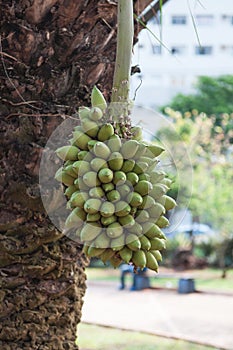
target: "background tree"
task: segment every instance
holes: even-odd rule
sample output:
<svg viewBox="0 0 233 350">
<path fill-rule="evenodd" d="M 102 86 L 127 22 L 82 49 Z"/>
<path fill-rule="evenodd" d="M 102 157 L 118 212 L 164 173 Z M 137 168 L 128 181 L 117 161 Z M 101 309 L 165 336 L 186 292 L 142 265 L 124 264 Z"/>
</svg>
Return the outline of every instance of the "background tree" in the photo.
<svg viewBox="0 0 233 350">
<path fill-rule="evenodd" d="M 42 0 L 0 0 L 1 12 L 0 63 L 0 117 L 1 143 L 0 147 L 1 161 L 0 187 L 1 191 L 0 246 L 0 349 L 5 350 L 37 349 L 50 350 L 76 349 L 75 340 L 76 325 L 80 321 L 82 300 L 86 288 L 84 271 L 86 260 L 81 252 L 82 247 L 67 238 L 52 225 L 43 207 L 39 192 L 38 175 L 41 154 L 48 138 L 57 126 L 66 118 L 76 115 L 77 106 L 89 103 L 90 90 L 96 83 L 108 99 L 111 90 L 116 48 L 116 23 L 117 1 L 101 0 Z M 140 14 L 150 2 L 149 0 L 135 1 L 135 13 Z M 48 177 L 54 177 L 53 172 L 48 170 Z M 138 24 L 136 32 L 141 30 Z"/>
</svg>

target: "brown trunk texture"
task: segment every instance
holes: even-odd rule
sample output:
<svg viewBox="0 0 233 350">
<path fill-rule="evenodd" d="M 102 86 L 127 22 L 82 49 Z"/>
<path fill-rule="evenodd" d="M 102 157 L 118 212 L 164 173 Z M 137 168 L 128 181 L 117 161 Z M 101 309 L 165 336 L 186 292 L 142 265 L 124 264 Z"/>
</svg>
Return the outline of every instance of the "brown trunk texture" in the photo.
<svg viewBox="0 0 233 350">
<path fill-rule="evenodd" d="M 89 103 L 90 91 L 96 83 L 108 99 L 111 89 L 116 47 L 116 24 L 117 2 L 112 0 L 5 0 L 0 2 L 1 35 L 0 40 L 0 165 L 0 190 L 1 200 L 0 231 L 0 350 L 7 350 L 60 350 L 79 349 L 75 342 L 77 325 L 80 321 L 83 296 L 85 292 L 85 267 L 87 262 L 81 251 L 82 247 L 64 236 L 51 223 L 43 207 L 39 192 L 38 176 L 41 154 L 48 138 L 57 126 L 66 118 L 75 115 L 78 106 Z M 55 176 L 52 172 L 48 176 Z"/>
</svg>

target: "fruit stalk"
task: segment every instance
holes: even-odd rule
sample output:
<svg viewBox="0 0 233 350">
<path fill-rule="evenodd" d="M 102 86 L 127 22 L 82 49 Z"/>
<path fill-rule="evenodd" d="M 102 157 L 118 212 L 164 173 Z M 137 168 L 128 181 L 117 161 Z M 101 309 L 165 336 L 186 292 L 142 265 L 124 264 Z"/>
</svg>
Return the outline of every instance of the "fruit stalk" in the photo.
<svg viewBox="0 0 233 350">
<path fill-rule="evenodd" d="M 117 43 L 117 47 L 115 67 L 112 93 L 111 102 L 116 102 L 129 103 L 129 88 L 130 72 L 133 42 L 134 25 L 133 18 L 133 0 L 118 0 L 118 22 Z"/>
</svg>

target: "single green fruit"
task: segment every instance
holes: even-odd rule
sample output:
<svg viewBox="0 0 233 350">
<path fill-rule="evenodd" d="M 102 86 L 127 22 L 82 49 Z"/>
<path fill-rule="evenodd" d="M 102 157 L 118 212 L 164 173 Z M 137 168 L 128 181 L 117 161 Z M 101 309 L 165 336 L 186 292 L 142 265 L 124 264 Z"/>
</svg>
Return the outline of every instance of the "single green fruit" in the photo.
<svg viewBox="0 0 233 350">
<path fill-rule="evenodd" d="M 138 236 L 140 236 L 142 234 L 143 230 L 141 225 L 135 221 L 135 222 L 133 226 L 128 228 L 128 231 Z"/>
<path fill-rule="evenodd" d="M 80 151 L 78 154 L 78 160 L 86 160 L 87 161 L 86 157 L 87 158 L 88 158 L 89 152 L 87 151 Z"/>
<path fill-rule="evenodd" d="M 164 179 L 166 175 L 165 172 L 161 171 L 154 171 L 150 172 L 151 181 L 153 184 L 157 183 L 161 181 L 163 181 L 163 179 Z"/>
<path fill-rule="evenodd" d="M 165 208 L 159 203 L 156 202 L 154 206 L 148 209 L 147 210 L 151 218 L 155 219 L 154 221 L 158 220 L 159 217 L 165 212 Z"/>
<path fill-rule="evenodd" d="M 81 121 L 85 119 L 90 117 L 90 108 L 83 106 L 81 108 L 80 106 L 78 111 L 79 117 Z"/>
<path fill-rule="evenodd" d="M 124 161 L 122 156 L 121 153 L 117 152 L 113 152 L 110 157 L 108 161 L 109 168 L 115 171 L 120 170 L 122 167 Z"/>
<path fill-rule="evenodd" d="M 169 221 L 166 217 L 162 216 L 161 215 L 157 221 L 156 220 L 156 225 L 161 228 L 167 227 L 169 225 Z"/>
<path fill-rule="evenodd" d="M 112 249 L 115 251 L 119 251 L 120 250 L 124 247 L 125 243 L 125 235 L 123 234 L 119 236 L 120 237 L 114 238 L 112 239 L 110 244 Z"/>
<path fill-rule="evenodd" d="M 156 272 L 158 271 L 158 263 L 156 259 L 153 254 L 149 251 L 147 251 L 145 252 L 146 258 L 146 267 L 147 267 L 152 270 Z"/>
<path fill-rule="evenodd" d="M 73 169 L 73 165 L 67 165 L 64 169 L 63 167 L 63 171 L 67 174 L 71 176 L 76 179 L 77 177 L 77 175 Z"/>
<path fill-rule="evenodd" d="M 155 238 L 154 238 L 150 240 L 151 246 L 151 250 L 161 250 L 166 249 L 166 245 L 165 240 L 157 238 L 156 236 Z"/>
<path fill-rule="evenodd" d="M 120 250 L 119 253 L 120 256 L 122 260 L 128 264 L 131 261 L 133 253 L 132 250 L 131 250 L 126 246 Z"/>
<path fill-rule="evenodd" d="M 125 141 L 121 148 L 121 154 L 123 155 L 124 159 L 128 159 L 133 158 L 137 151 L 139 147 L 139 143 L 135 140 L 127 140 L 129 141 Z"/>
<path fill-rule="evenodd" d="M 165 152 L 165 150 L 162 146 L 154 145 L 151 145 L 147 146 L 147 149 L 156 157 L 160 155 L 164 150 Z"/>
<path fill-rule="evenodd" d="M 79 161 L 74 162 L 72 166 L 73 170 L 76 174 L 76 176 L 79 175 L 77 176 L 82 176 L 88 172 L 90 171 L 90 166 L 89 162 L 82 160 L 77 160 Z"/>
<path fill-rule="evenodd" d="M 139 181 L 146 180 L 146 181 L 150 181 L 150 175 L 146 173 L 143 173 L 138 175 Z"/>
<path fill-rule="evenodd" d="M 137 174 L 138 175 L 142 174 L 147 170 L 148 166 L 148 164 L 144 162 L 137 162 L 134 167 L 133 170 L 133 172 Z"/>
<path fill-rule="evenodd" d="M 114 135 L 114 130 L 113 126 L 109 123 L 107 123 L 103 125 L 100 129 L 98 133 L 98 137 L 97 135 L 98 140 L 103 142 L 109 140 L 110 137 Z"/>
<path fill-rule="evenodd" d="M 89 222 L 95 222 L 99 221 L 101 217 L 99 213 L 94 213 L 96 214 L 87 214 L 86 221 Z"/>
<path fill-rule="evenodd" d="M 86 219 L 86 213 L 80 208 L 76 208 L 72 210 L 72 211 L 67 218 L 65 222 L 65 230 L 75 227 L 79 228 L 78 227 L 82 226 L 83 223 Z"/>
<path fill-rule="evenodd" d="M 141 249 L 141 243 L 138 236 L 130 233 L 126 237 L 125 242 L 128 248 L 132 250 L 132 251 L 136 251 Z"/>
<path fill-rule="evenodd" d="M 170 188 L 173 181 L 172 180 L 168 178 L 165 178 L 160 182 L 165 185 L 169 188 Z"/>
<path fill-rule="evenodd" d="M 108 237 L 112 238 L 116 238 L 122 235 L 123 233 L 123 227 L 117 222 L 115 222 L 111 224 L 107 227 L 106 232 Z"/>
<path fill-rule="evenodd" d="M 150 240 L 146 237 L 147 236 L 142 235 L 139 237 L 141 244 L 141 249 L 149 251 L 147 250 L 150 250 L 151 246 Z"/>
<path fill-rule="evenodd" d="M 70 160 L 76 160 L 78 159 L 78 155 L 79 149 L 77 147 L 73 146 L 64 146 L 59 148 L 55 151 L 57 155 L 60 159 L 61 159 L 65 161 Z"/>
<path fill-rule="evenodd" d="M 105 143 L 101 142 L 97 142 L 93 148 L 93 153 L 94 151 L 95 156 L 101 158 L 106 159 L 110 156 L 111 152 L 107 145 Z"/>
<path fill-rule="evenodd" d="M 92 107 L 97 107 L 101 109 L 103 111 L 107 108 L 107 104 L 105 99 L 103 95 L 99 89 L 95 86 L 94 87 L 92 90 L 91 97 L 91 103 Z"/>
<path fill-rule="evenodd" d="M 99 141 L 95 140 L 90 140 L 88 143 L 88 149 L 90 152 L 94 152 L 93 151 L 95 144 Z"/>
<path fill-rule="evenodd" d="M 90 165 L 93 170 L 97 172 L 101 169 L 109 167 L 108 166 L 106 160 L 105 160 L 101 158 L 95 158 L 91 160 Z"/>
<path fill-rule="evenodd" d="M 135 186 L 139 181 L 138 175 L 136 173 L 132 172 L 128 172 L 126 175 L 127 180 L 133 185 L 131 186 Z"/>
<path fill-rule="evenodd" d="M 133 188 L 127 185 L 128 184 L 122 184 L 124 185 L 117 186 L 117 190 L 120 194 L 121 196 L 121 198 L 125 198 L 132 190 L 133 192 Z"/>
<path fill-rule="evenodd" d="M 102 184 L 102 187 L 103 189 L 106 193 L 111 191 L 114 190 L 115 187 L 113 183 L 105 183 L 107 184 Z"/>
<path fill-rule="evenodd" d="M 130 193 L 127 197 L 127 202 L 129 202 L 129 204 L 133 207 L 138 207 L 142 204 L 143 200 L 142 196 L 138 193 L 137 192 L 134 192 Z"/>
<path fill-rule="evenodd" d="M 69 186 L 73 185 L 75 180 L 73 176 L 68 175 L 64 170 L 62 170 L 61 175 L 60 174 L 62 181 L 62 183 L 67 186 Z M 56 176 L 57 174 L 56 172 L 55 179 L 57 180 Z"/>
<path fill-rule="evenodd" d="M 101 109 L 98 107 L 93 107 L 90 112 L 90 119 L 94 121 L 98 121 L 99 120 L 103 117 L 103 113 Z"/>
<path fill-rule="evenodd" d="M 152 251 L 150 251 L 152 255 L 153 253 L 153 255 L 156 259 L 156 260 L 161 262 L 162 260 L 162 255 L 159 250 L 151 250 Z"/>
<path fill-rule="evenodd" d="M 104 217 L 110 217 L 114 214 L 115 210 L 115 206 L 110 202 L 106 201 L 102 203 L 100 210 L 101 215 Z"/>
<path fill-rule="evenodd" d="M 100 199 L 96 198 L 91 198 L 87 200 L 86 201 L 84 205 L 84 209 L 86 213 L 87 212 L 89 214 L 94 214 L 98 213 L 98 212 L 100 208 L 102 203 Z"/>
<path fill-rule="evenodd" d="M 125 173 L 131 172 L 133 169 L 135 165 L 135 160 L 131 159 L 126 159 L 128 160 L 125 160 L 121 169 L 121 171 L 123 171 Z"/>
<path fill-rule="evenodd" d="M 93 187 L 97 187 L 101 184 L 97 176 L 97 173 L 93 171 L 91 171 L 87 172 L 83 177 L 83 180 L 84 184 L 91 188 Z"/>
<path fill-rule="evenodd" d="M 170 210 L 176 207 L 177 205 L 174 199 L 168 196 L 165 196 L 165 208 L 166 210 Z"/>
<path fill-rule="evenodd" d="M 126 176 L 124 172 L 120 171 L 115 171 L 113 175 L 113 183 L 118 186 L 121 185 L 123 185 L 124 184 L 126 180 Z"/>
<path fill-rule="evenodd" d="M 120 200 L 121 198 L 121 197 L 120 193 L 116 190 L 113 190 L 109 192 L 106 195 L 106 196 L 109 201 L 114 203 Z"/>
<path fill-rule="evenodd" d="M 135 221 L 132 215 L 128 215 L 120 217 L 119 216 L 118 220 L 121 225 L 125 227 L 123 228 L 129 228 L 133 226 L 134 226 L 135 222 Z"/>
<path fill-rule="evenodd" d="M 98 236 L 93 242 L 92 245 L 97 248 L 106 248 L 110 247 L 110 239 L 107 235 L 105 231 L 105 229 L 103 233 L 102 231 Z"/>
<path fill-rule="evenodd" d="M 143 136 L 142 132 L 142 128 L 138 126 L 135 126 L 131 128 L 132 135 L 132 139 L 136 140 L 141 141 Z"/>
<path fill-rule="evenodd" d="M 90 258 L 93 257 L 97 257 L 101 255 L 104 251 L 106 249 L 102 248 L 97 248 L 91 245 L 88 250 L 87 252 L 87 256 Z"/>
<path fill-rule="evenodd" d="M 84 192 L 77 191 L 73 193 L 69 201 L 69 202 L 71 206 L 71 208 L 76 207 L 84 208 L 84 204 L 88 198 L 88 194 L 85 192 Z"/>
<path fill-rule="evenodd" d="M 153 223 L 147 222 L 142 225 L 143 227 L 143 232 L 149 239 L 156 238 L 161 238 L 166 239 L 166 237 L 159 227 L 155 224 Z"/>
<path fill-rule="evenodd" d="M 139 209 L 146 209 L 150 208 L 155 205 L 155 201 L 154 198 L 150 197 L 152 196 L 147 195 L 146 194 L 143 198 L 141 205 L 140 204 Z"/>
<path fill-rule="evenodd" d="M 112 170 L 108 168 L 105 168 L 101 169 L 98 173 L 98 177 L 102 184 L 110 183 L 113 179 L 114 176 Z"/>
<path fill-rule="evenodd" d="M 67 187 L 64 193 L 67 198 L 70 198 L 71 197 L 73 193 L 77 191 L 77 187 L 74 185 L 70 185 L 72 186 Z"/>
<path fill-rule="evenodd" d="M 166 197 L 166 195 L 161 196 L 159 199 L 156 200 L 156 201 L 165 207 Z"/>
<path fill-rule="evenodd" d="M 74 131 L 73 136 L 73 140 L 74 144 L 80 148 L 82 150 L 88 150 L 88 142 L 91 141 L 91 138 L 87 135 L 84 133 L 80 131 Z"/>
<path fill-rule="evenodd" d="M 146 256 L 144 251 L 143 250 L 133 251 L 132 261 L 135 266 L 140 268 L 141 269 L 145 268 L 146 266 Z"/>
<path fill-rule="evenodd" d="M 145 143 L 141 142 L 139 142 L 139 146 L 137 151 L 135 155 L 134 154 L 134 159 L 138 159 L 142 157 L 146 151 L 146 147 L 147 147 Z"/>
<path fill-rule="evenodd" d="M 139 181 L 134 188 L 136 192 L 137 192 L 141 195 L 143 196 L 149 194 L 150 192 L 153 188 L 152 184 L 151 183 L 151 182 L 144 180 L 140 181 Z"/>
<path fill-rule="evenodd" d="M 115 134 L 110 137 L 110 138 L 107 142 L 108 146 L 113 154 L 113 152 L 119 152 L 121 148 L 122 144 L 121 143 L 121 138 L 117 135 Z"/>
<path fill-rule="evenodd" d="M 91 188 L 89 191 L 89 196 L 92 198 L 102 198 L 106 195 L 105 194 L 102 188 L 100 187 L 93 187 L 95 188 Z"/>
<path fill-rule="evenodd" d="M 99 127 L 97 123 L 89 119 L 86 119 L 82 121 L 82 127 L 84 132 L 89 136 L 93 138 L 95 138 L 97 135 L 99 131 Z"/>
<path fill-rule="evenodd" d="M 158 183 L 158 184 L 153 185 L 153 188 L 151 192 L 150 193 L 151 196 L 156 200 L 160 198 L 161 197 L 166 194 L 167 191 L 166 190 L 164 186 Z"/>
<path fill-rule="evenodd" d="M 124 201 L 120 201 L 115 204 L 115 215 L 119 217 L 125 216 L 129 214 L 131 210 L 131 208 L 128 204 L 128 203 Z"/>
<path fill-rule="evenodd" d="M 149 211 L 143 210 L 137 210 L 136 217 L 136 221 L 139 223 L 143 223 L 148 221 L 150 217 L 149 213 L 147 212 Z"/>
<path fill-rule="evenodd" d="M 86 223 L 83 227 L 81 233 L 80 232 L 80 237 L 82 242 L 88 242 L 92 241 L 101 233 L 102 227 L 99 225 L 95 223 Z"/>
<path fill-rule="evenodd" d="M 117 217 L 114 215 L 107 217 L 101 217 L 101 221 L 102 225 L 107 226 L 108 226 L 113 223 L 117 221 Z"/>
</svg>

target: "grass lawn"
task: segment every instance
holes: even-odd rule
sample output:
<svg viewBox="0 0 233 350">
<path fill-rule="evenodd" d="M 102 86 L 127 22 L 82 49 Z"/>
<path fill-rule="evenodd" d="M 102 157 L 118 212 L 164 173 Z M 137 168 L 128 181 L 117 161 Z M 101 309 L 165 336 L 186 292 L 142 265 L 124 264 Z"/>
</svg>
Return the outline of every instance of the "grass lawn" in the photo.
<svg viewBox="0 0 233 350">
<path fill-rule="evenodd" d="M 178 272 L 167 268 L 161 267 L 158 274 L 149 271 L 151 285 L 152 287 L 169 288 L 177 288 L 179 278 L 190 277 L 195 279 L 195 286 L 198 291 L 206 291 L 233 292 L 233 270 L 228 271 L 227 278 L 223 279 L 221 277 L 221 270 L 216 269 L 208 268 L 201 270 L 195 270 L 182 272 Z M 109 267 L 101 268 L 93 268 L 91 267 L 86 269 L 87 278 L 91 281 L 113 281 L 119 284 L 119 279 L 120 273 L 119 269 L 107 268 Z M 132 276 L 127 275 L 126 280 L 126 284 L 129 285 L 132 283 Z"/>
<path fill-rule="evenodd" d="M 154 349 L 163 350 L 212 350 L 216 348 L 209 347 L 203 346 L 179 340 L 166 339 L 152 335 L 149 335 L 137 332 L 125 331 L 103 327 L 85 324 L 81 324 L 78 328 L 78 343 L 80 350 L 149 350 L 156 350 Z"/>
</svg>

